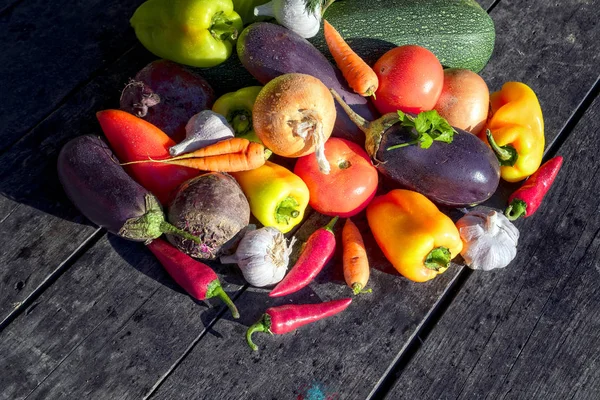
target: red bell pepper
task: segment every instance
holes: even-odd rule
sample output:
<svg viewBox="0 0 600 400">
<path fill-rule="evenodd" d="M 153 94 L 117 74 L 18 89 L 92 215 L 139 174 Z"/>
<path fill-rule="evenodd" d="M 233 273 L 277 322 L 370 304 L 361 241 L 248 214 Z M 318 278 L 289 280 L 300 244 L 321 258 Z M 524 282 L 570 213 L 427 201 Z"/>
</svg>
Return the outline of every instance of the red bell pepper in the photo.
<svg viewBox="0 0 600 400">
<path fill-rule="evenodd" d="M 176 143 L 161 130 L 147 121 L 121 110 L 104 110 L 96 114 L 103 131 L 117 157 L 121 163 L 150 159 L 158 160 L 170 158 L 169 148 Z M 172 195 L 180 184 L 193 177 L 199 175 L 201 171 L 181 166 L 159 163 L 139 163 L 125 166 L 126 171 L 141 185 L 155 195 L 164 206 L 168 205 Z"/>
<path fill-rule="evenodd" d="M 506 217 L 512 221 L 522 216 L 527 217 L 531 216 L 539 207 L 546 193 L 547 193 L 555 179 L 563 163 L 563 157 L 556 156 L 545 163 L 525 181 L 525 183 L 510 196 L 508 200 L 509 204 L 505 211 Z"/>
<path fill-rule="evenodd" d="M 275 297 L 284 296 L 295 292 L 306 286 L 313 280 L 332 257 L 336 248 L 335 236 L 332 230 L 338 219 L 337 215 L 324 227 L 320 228 L 311 234 L 306 243 L 303 250 L 295 264 L 282 281 L 278 283 L 269 294 L 270 297 Z"/>
<path fill-rule="evenodd" d="M 223 289 L 216 274 L 209 266 L 190 257 L 165 241 L 160 239 L 155 239 L 146 245 L 157 258 L 172 278 L 178 284 L 191 296 L 199 300 L 203 300 L 214 297 L 220 298 L 229 308 L 234 318 L 239 318 L 239 313 L 235 305 Z"/>
<path fill-rule="evenodd" d="M 252 341 L 251 337 L 253 333 L 258 331 L 273 334 L 284 334 L 292 331 L 299 327 L 334 315 L 346 309 L 352 301 L 351 297 L 343 299 L 314 304 L 290 305 L 285 305 L 268 308 L 265 312 L 260 320 L 248 328 L 246 335 L 247 344 L 255 351 L 259 349 Z"/>
</svg>

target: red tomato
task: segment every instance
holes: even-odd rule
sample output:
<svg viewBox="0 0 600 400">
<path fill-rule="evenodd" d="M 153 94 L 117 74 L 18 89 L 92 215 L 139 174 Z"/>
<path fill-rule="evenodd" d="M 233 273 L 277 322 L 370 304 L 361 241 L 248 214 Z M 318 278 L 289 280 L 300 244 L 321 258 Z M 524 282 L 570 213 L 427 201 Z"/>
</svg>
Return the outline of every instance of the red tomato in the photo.
<svg viewBox="0 0 600 400">
<path fill-rule="evenodd" d="M 330 164 L 331 170 L 329 174 L 323 174 L 319 169 L 315 154 L 311 154 L 298 158 L 293 172 L 299 176 L 307 185 L 310 195 L 309 203 L 312 208 L 323 214 L 333 216 L 337 215 L 343 218 L 351 217 L 365 208 L 374 196 L 378 185 L 378 174 L 365 150 L 355 143 L 339 138 L 330 138 L 325 144 L 325 156 Z"/>
<path fill-rule="evenodd" d="M 373 101 L 379 112 L 383 114 L 399 110 L 411 113 L 416 113 L 433 109 L 441 93 L 444 79 L 443 68 L 435 55 L 426 48 L 415 45 L 403 45 L 390 50 L 380 57 L 373 67 L 379 79 L 379 87 L 375 94 Z"/>
<path fill-rule="evenodd" d="M 451 68 L 444 70 L 444 82 L 442 92 L 434 108 L 443 117 L 453 126 L 470 132 L 477 135 L 483 128 L 486 122 L 488 114 L 490 93 L 486 83 L 478 74 L 470 70 L 464 69 Z"/>
</svg>

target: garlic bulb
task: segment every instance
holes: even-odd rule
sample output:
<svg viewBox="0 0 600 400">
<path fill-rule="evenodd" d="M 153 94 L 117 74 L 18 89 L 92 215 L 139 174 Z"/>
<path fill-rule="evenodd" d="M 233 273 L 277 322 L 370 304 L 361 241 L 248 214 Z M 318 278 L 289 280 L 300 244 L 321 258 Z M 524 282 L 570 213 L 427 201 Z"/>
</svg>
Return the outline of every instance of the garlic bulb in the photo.
<svg viewBox="0 0 600 400">
<path fill-rule="evenodd" d="M 319 31 L 321 19 L 321 2 L 318 2 L 312 11 L 309 11 L 306 0 L 272 0 L 272 1 L 254 8 L 254 16 L 270 16 L 275 18 L 278 23 L 293 31 L 304 38 L 310 38 L 316 35 Z"/>
<path fill-rule="evenodd" d="M 205 110 L 196 114 L 190 118 L 185 127 L 186 133 L 185 139 L 178 144 L 171 147 L 169 150 L 170 156 L 177 156 L 181 154 L 191 152 L 215 143 L 222 140 L 234 137 L 234 131 L 227 121 L 225 117 L 210 110 Z"/>
<path fill-rule="evenodd" d="M 502 213 L 492 208 L 480 206 L 475 208 L 458 220 L 456 224 L 464 245 L 461 254 L 468 266 L 473 269 L 478 269 L 486 271 L 505 267 L 515 258 L 519 235 L 519 231 Z"/>
<path fill-rule="evenodd" d="M 250 231 L 245 234 L 241 240 L 234 255 L 228 256 L 222 256 L 219 260 L 223 263 L 237 263 L 241 270 L 244 277 L 249 284 L 256 287 L 263 287 L 277 283 L 282 280 L 286 273 L 295 238 L 293 238 L 288 245 L 282 232 L 273 227 L 264 227 L 259 229 Z"/>
</svg>

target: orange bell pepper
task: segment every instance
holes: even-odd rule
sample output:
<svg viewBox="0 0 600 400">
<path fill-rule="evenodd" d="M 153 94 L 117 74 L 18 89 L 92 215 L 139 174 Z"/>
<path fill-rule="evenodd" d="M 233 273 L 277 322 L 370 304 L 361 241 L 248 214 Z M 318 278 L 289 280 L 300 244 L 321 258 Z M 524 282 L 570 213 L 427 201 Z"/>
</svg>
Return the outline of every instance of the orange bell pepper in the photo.
<svg viewBox="0 0 600 400">
<path fill-rule="evenodd" d="M 508 82 L 503 85 L 501 90 L 490 94 L 490 110 L 491 116 L 487 122 L 486 127 L 478 136 L 489 144 L 498 156 L 501 166 L 501 177 L 508 182 L 518 182 L 533 174 L 539 167 L 542 160 L 545 143 L 543 115 L 538 99 L 532 89 L 520 82 Z"/>
<path fill-rule="evenodd" d="M 432 279 L 446 270 L 450 264 L 450 260 L 460 253 L 463 245 L 459 232 L 452 220 L 440 211 L 431 201 L 421 194 L 413 191 L 401 189 L 395 189 L 382 196 L 375 197 L 367 208 L 367 215 L 368 223 L 376 241 L 390 263 L 407 279 L 417 282 L 424 282 Z"/>
</svg>

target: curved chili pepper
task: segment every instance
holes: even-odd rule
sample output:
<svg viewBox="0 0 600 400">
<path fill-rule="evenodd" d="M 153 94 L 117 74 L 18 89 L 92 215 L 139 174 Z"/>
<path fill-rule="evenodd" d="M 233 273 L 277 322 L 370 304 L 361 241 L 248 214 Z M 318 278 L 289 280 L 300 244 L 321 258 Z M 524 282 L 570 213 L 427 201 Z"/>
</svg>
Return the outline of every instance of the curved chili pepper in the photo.
<svg viewBox="0 0 600 400">
<path fill-rule="evenodd" d="M 229 308 L 234 318 L 239 318 L 239 313 L 235 305 L 223 289 L 216 274 L 209 266 L 190 257 L 165 241 L 160 239 L 155 239 L 146 245 L 157 258 L 169 274 L 174 280 L 178 284 L 190 295 L 199 300 L 203 300 L 214 297 L 221 299 Z"/>
<path fill-rule="evenodd" d="M 335 250 L 335 236 L 332 229 L 338 219 L 337 215 L 324 227 L 320 228 L 311 234 L 306 243 L 298 259 L 292 268 L 284 278 L 269 294 L 270 297 L 275 297 L 284 296 L 296 292 L 309 284 L 317 275 L 332 257 Z"/>
<path fill-rule="evenodd" d="M 259 321 L 249 327 L 246 334 L 246 338 L 248 345 L 255 351 L 259 349 L 252 341 L 251 335 L 255 332 L 265 332 L 271 334 L 284 334 L 292 331 L 299 327 L 334 315 L 346 309 L 352 301 L 351 297 L 337 300 L 314 304 L 292 305 L 285 305 L 268 308 Z"/>
<path fill-rule="evenodd" d="M 539 207 L 546 193 L 547 193 L 555 179 L 563 163 L 563 156 L 556 156 L 545 163 L 534 173 L 526 180 L 524 184 L 511 195 L 508 200 L 509 204 L 505 211 L 506 217 L 511 221 L 516 219 L 521 216 L 528 217 L 533 214 Z"/>
</svg>

